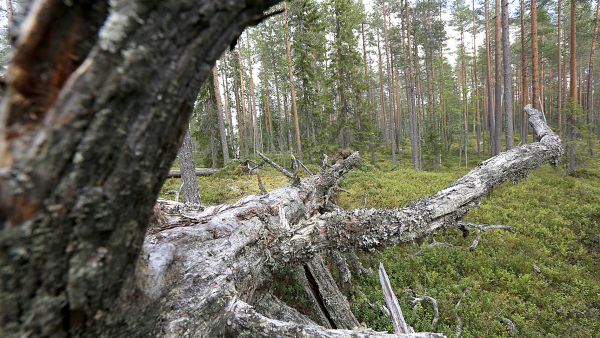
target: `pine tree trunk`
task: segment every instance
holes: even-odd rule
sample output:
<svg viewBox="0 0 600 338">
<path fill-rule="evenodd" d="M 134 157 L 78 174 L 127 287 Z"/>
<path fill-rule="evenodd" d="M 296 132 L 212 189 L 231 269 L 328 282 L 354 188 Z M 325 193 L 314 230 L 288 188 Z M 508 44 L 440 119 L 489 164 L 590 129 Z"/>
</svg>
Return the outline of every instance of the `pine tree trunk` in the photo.
<svg viewBox="0 0 600 338">
<path fill-rule="evenodd" d="M 528 144 L 528 129 L 527 116 L 525 111 L 523 108 L 529 103 L 528 92 L 527 67 L 526 57 L 525 50 L 526 52 L 525 35 L 525 15 L 524 0 L 520 0 L 520 14 L 521 46 L 521 83 L 520 100 L 521 104 L 520 125 L 520 134 L 521 144 Z"/>
<path fill-rule="evenodd" d="M 228 145 L 230 145 L 233 152 L 232 156 L 234 157 L 236 156 L 235 149 L 235 139 L 233 129 L 233 123 L 230 103 L 229 88 L 228 78 L 227 71 L 228 68 L 227 63 L 227 58 L 223 58 L 224 66 L 224 70 L 222 74 L 224 86 L 224 94 L 225 98 L 224 105 L 226 115 L 227 123 L 227 128 L 229 139 Z"/>
<path fill-rule="evenodd" d="M 495 122 L 494 109 L 495 105 L 494 94 L 494 90 L 492 82 L 492 62 L 491 41 L 491 37 L 489 24 L 490 20 L 489 15 L 489 0 L 484 1 L 485 10 L 484 8 L 485 18 L 485 32 L 486 54 L 486 78 L 487 100 L 487 115 L 488 119 L 487 122 L 490 140 L 490 153 L 495 154 Z"/>
<path fill-rule="evenodd" d="M 382 133 L 384 139 L 386 139 L 387 131 L 387 123 L 385 103 L 385 99 L 384 84 L 383 73 L 382 58 L 380 44 L 380 37 L 379 30 L 377 30 L 377 34 L 378 68 L 379 77 L 380 97 L 380 106 L 381 112 L 379 122 L 379 126 Z"/>
<path fill-rule="evenodd" d="M 498 155 L 501 151 L 502 121 L 502 88 L 501 77 L 502 69 L 501 71 L 502 55 L 502 39 L 501 16 L 501 0 L 495 0 L 495 108 L 494 117 L 495 121 L 494 144 L 495 148 L 494 149 L 493 155 Z"/>
<path fill-rule="evenodd" d="M 214 91 L 218 121 L 219 130 L 222 149 L 223 157 L 223 161 L 225 165 L 229 162 L 229 156 L 225 126 L 223 112 L 223 106 L 221 100 L 220 88 L 218 71 L 216 64 L 213 68 L 213 81 Z"/>
<path fill-rule="evenodd" d="M 567 151 L 568 155 L 567 172 L 570 175 L 574 174 L 577 168 L 576 153 L 577 153 L 576 142 L 576 116 L 578 108 L 577 91 L 577 79 L 576 56 L 576 0 L 571 0 L 570 19 L 570 38 L 569 42 L 570 56 L 570 91 L 569 114 L 567 124 L 568 136 Z"/>
<path fill-rule="evenodd" d="M 248 155 L 248 146 L 246 140 L 246 134 L 245 132 L 247 128 L 247 115 L 245 95 L 245 87 L 244 74 L 243 59 L 241 53 L 241 36 L 238 40 L 239 48 L 235 51 L 237 52 L 239 68 L 239 80 L 241 115 L 238 109 L 238 129 L 240 145 L 240 149 L 241 157 L 246 158 Z"/>
<path fill-rule="evenodd" d="M 461 73 L 461 96 L 463 115 L 463 145 L 464 159 L 465 167 L 468 167 L 468 150 L 469 140 L 468 117 L 468 96 L 466 60 L 466 55 L 464 41 L 464 32 L 461 28 L 460 35 L 460 43 Z"/>
<path fill-rule="evenodd" d="M 473 39 L 473 73 L 475 96 L 475 123 L 477 142 L 477 158 L 481 160 L 481 126 L 480 107 L 479 105 L 480 101 L 479 86 L 477 72 L 477 47 L 476 38 L 477 32 L 476 15 L 475 0 L 472 1 L 473 17 L 473 25 L 472 29 Z"/>
<path fill-rule="evenodd" d="M 537 17 L 537 0 L 531 0 L 531 34 L 532 56 L 532 101 L 533 107 L 540 110 L 542 110 L 540 93 L 539 64 L 538 40 Z"/>
<path fill-rule="evenodd" d="M 557 61 L 558 59 L 557 66 L 558 64 L 557 70 L 558 74 L 557 78 L 557 109 L 558 129 L 558 133 L 562 136 L 563 124 L 563 88 L 564 68 L 562 60 L 562 38 L 561 34 L 562 24 L 562 1 L 558 0 L 557 3 Z"/>
<path fill-rule="evenodd" d="M 504 112 L 505 110 L 504 121 L 507 150 L 512 149 L 514 146 L 513 113 L 512 74 L 510 52 L 510 46 L 508 16 L 508 0 L 502 0 L 502 41 L 503 49 L 504 79 Z"/>
<path fill-rule="evenodd" d="M 591 156 L 595 156 L 594 147 L 595 149 L 594 135 L 595 123 L 594 119 L 593 90 L 594 67 L 595 53 L 599 31 L 600 31 L 600 1 L 597 1 L 596 7 L 593 33 L 590 52 L 586 89 L 586 96 L 587 102 L 586 107 L 587 115 L 587 122 L 589 130 L 588 141 L 589 152 Z"/>
<path fill-rule="evenodd" d="M 406 77 L 408 93 L 407 96 L 410 101 L 409 107 L 410 111 L 411 144 L 412 158 L 413 168 L 418 171 L 421 170 L 420 153 L 420 135 L 417 112 L 416 101 L 415 84 L 416 84 L 412 58 L 413 58 L 411 37 L 410 20 L 408 1 L 405 0 L 403 26 L 405 24 L 407 41 L 407 47 L 405 55 L 405 65 L 408 76 Z"/>
<path fill-rule="evenodd" d="M 290 89 L 292 109 L 294 124 L 296 143 L 296 149 L 299 161 L 303 161 L 300 131 L 297 108 L 296 101 L 295 85 L 294 80 L 292 64 L 291 51 L 291 45 L 289 29 L 288 20 L 289 20 L 288 15 L 287 3 L 284 2 L 285 18 L 285 31 L 286 47 Z"/>
<path fill-rule="evenodd" d="M 196 208 L 201 208 L 202 205 L 199 188 L 196 180 L 195 167 L 196 169 L 193 153 L 193 142 L 190 133 L 189 127 L 185 134 L 182 145 L 179 151 L 178 158 L 179 158 L 181 177 L 182 181 L 181 190 L 183 197 L 185 203 Z"/>
</svg>

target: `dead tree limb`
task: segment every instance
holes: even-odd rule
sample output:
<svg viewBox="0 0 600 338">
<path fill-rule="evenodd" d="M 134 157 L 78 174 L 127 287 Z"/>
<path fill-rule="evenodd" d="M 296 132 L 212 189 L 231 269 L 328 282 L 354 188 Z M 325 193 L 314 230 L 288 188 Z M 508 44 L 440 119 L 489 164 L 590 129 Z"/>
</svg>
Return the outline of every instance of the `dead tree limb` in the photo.
<svg viewBox="0 0 600 338">
<path fill-rule="evenodd" d="M 513 321 L 505 317 L 500 317 L 499 320 L 503 323 L 507 325 L 509 332 L 510 336 L 516 336 L 518 332 L 516 326 Z"/>
<path fill-rule="evenodd" d="M 208 168 L 196 168 L 195 171 L 195 175 L 198 177 L 203 177 L 210 176 L 218 172 L 219 170 L 220 169 Z M 181 174 L 180 170 L 172 170 L 167 174 L 167 178 L 181 178 Z"/>
<path fill-rule="evenodd" d="M 433 326 L 434 328 L 439 319 L 439 310 L 437 301 L 435 298 L 428 296 L 417 296 L 410 301 L 413 305 L 413 310 L 419 304 L 423 302 L 427 302 L 431 303 L 433 310 L 432 328 Z"/>
<path fill-rule="evenodd" d="M 333 189 L 345 174 L 358 165 L 360 156 L 354 154 L 316 175 L 307 178 L 298 184 L 282 188 L 261 196 L 249 196 L 232 205 L 209 207 L 203 212 L 173 211 L 177 204 L 160 202 L 159 206 L 167 211 L 169 227 L 157 227 L 147 236 L 134 280 L 129 281 L 129 287 L 137 291 L 134 298 L 123 296 L 120 308 L 130 325 L 125 325 L 139 331 L 137 315 L 146 311 L 156 311 L 151 332 L 161 332 L 169 336 L 212 336 L 225 326 L 232 296 L 252 300 L 255 291 L 270 280 L 271 271 L 287 266 L 302 266 L 321 253 L 332 249 L 342 251 L 371 248 L 409 242 L 432 234 L 441 229 L 455 226 L 459 220 L 496 186 L 508 180 L 517 180 L 544 163 L 555 163 L 562 152 L 560 141 L 545 125 L 536 111 L 529 116 L 537 134 L 542 135 L 539 142 L 518 147 L 487 160 L 448 188 L 400 209 L 385 210 L 363 209 L 345 211 L 339 208 L 326 208 L 326 202 Z M 286 328 L 298 328 L 298 324 L 285 324 Z M 257 318 L 253 315 L 245 318 Z"/>
<path fill-rule="evenodd" d="M 388 277 L 384 267 L 382 263 L 380 263 L 379 268 L 379 277 L 383 292 L 384 297 L 394 328 L 394 332 L 397 334 L 406 334 L 411 333 L 406 322 L 396 296 L 392 288 Z"/>
</svg>

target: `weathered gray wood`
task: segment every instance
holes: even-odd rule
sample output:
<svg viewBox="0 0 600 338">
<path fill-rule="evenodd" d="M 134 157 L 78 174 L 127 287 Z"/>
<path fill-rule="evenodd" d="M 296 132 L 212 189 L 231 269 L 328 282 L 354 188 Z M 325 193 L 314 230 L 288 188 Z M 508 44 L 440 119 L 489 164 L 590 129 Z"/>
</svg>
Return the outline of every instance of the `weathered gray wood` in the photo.
<svg viewBox="0 0 600 338">
<path fill-rule="evenodd" d="M 325 309 L 325 313 L 333 328 L 338 329 L 352 329 L 360 325 L 351 310 L 349 302 L 339 289 L 334 279 L 322 258 L 320 255 L 316 255 L 305 265 L 304 269 L 308 279 L 314 281 L 314 285 L 317 296 L 320 302 L 322 302 Z"/>
<path fill-rule="evenodd" d="M 365 249 L 406 242 L 432 234 L 439 229 L 458 226 L 459 219 L 493 188 L 509 179 L 516 180 L 543 163 L 556 161 L 561 153 L 560 140 L 547 129 L 538 112 L 531 115 L 532 124 L 541 137 L 539 142 L 519 147 L 488 160 L 445 190 L 401 209 L 387 210 L 359 210 L 348 212 L 327 204 L 328 196 L 344 175 L 358 164 L 359 156 L 355 154 L 314 176 L 308 178 L 298 184 L 279 189 L 262 196 L 249 196 L 234 204 L 210 207 L 201 212 L 182 209 L 179 203 L 160 201 L 159 206 L 164 213 L 166 221 L 152 228 L 144 244 L 143 254 L 136 270 L 136 278 L 130 280 L 127 289 L 132 293 L 122 295 L 119 310 L 125 320 L 108 333 L 133 330 L 139 334 L 178 336 L 213 336 L 233 321 L 224 314 L 231 308 L 231 298 L 251 299 L 254 291 L 269 281 L 272 270 L 291 265 L 304 264 L 329 249 L 345 250 L 351 248 Z M 242 326 L 251 335 L 262 324 L 245 322 Z M 139 323 L 150 315 L 154 320 L 141 329 Z M 299 329 L 297 324 L 287 323 L 282 332 L 290 328 Z M 253 315 L 245 319 L 262 319 Z M 277 331 L 264 331 L 271 335 Z"/>
<path fill-rule="evenodd" d="M 195 168 L 194 173 L 195 171 L 195 176 L 199 177 L 203 177 L 210 176 L 218 172 L 219 170 L 220 169 L 210 168 Z M 167 178 L 181 178 L 181 171 L 179 170 L 170 170 L 168 174 L 167 173 Z"/>
<path fill-rule="evenodd" d="M 318 325 L 309 318 L 295 309 L 289 306 L 275 296 L 266 292 L 264 292 L 254 297 L 253 304 L 255 309 L 263 315 L 274 319 L 308 325 Z"/>
<path fill-rule="evenodd" d="M 384 267 L 382 263 L 380 263 L 379 268 L 379 277 L 385 301 L 391 317 L 394 328 L 394 332 L 397 334 L 401 334 L 410 333 L 408 326 L 405 320 L 400 306 L 391 286 L 390 282 Z"/>
<path fill-rule="evenodd" d="M 328 329 L 318 326 L 287 322 L 280 321 L 265 317 L 258 313 L 250 306 L 239 299 L 234 299 L 227 308 L 231 316 L 227 323 L 227 330 L 229 334 L 241 337 L 295 337 L 345 338 L 347 337 L 364 338 L 368 337 L 395 338 L 441 338 L 446 336 L 435 333 L 431 333 L 391 334 L 378 332 L 368 329 L 347 330 L 339 329 Z"/>
</svg>

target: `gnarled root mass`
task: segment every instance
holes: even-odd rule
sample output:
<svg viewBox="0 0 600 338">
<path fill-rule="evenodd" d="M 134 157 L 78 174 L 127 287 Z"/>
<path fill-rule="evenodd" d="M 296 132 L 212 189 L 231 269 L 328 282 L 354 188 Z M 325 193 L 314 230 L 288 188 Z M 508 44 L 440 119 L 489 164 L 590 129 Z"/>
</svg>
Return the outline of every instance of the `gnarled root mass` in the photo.
<svg viewBox="0 0 600 338">
<path fill-rule="evenodd" d="M 334 250 L 342 253 L 359 249 L 367 249 L 408 242 L 434 233 L 440 229 L 459 226 L 461 218 L 495 187 L 506 181 L 517 181 L 545 163 L 556 164 L 562 154 L 560 139 L 548 128 L 540 112 L 527 107 L 530 122 L 539 141 L 512 149 L 484 162 L 446 189 L 399 209 L 383 210 L 369 209 L 343 210 L 332 204 L 329 197 L 344 175 L 359 164 L 359 154 L 355 153 L 331 167 L 324 166 L 320 173 L 298 182 L 294 174 L 290 177 L 294 184 L 260 196 L 249 196 L 231 205 L 212 206 L 201 212 L 187 210 L 177 203 L 159 200 L 158 205 L 164 216 L 149 231 L 134 278 L 128 281 L 130 291 L 122 295 L 120 307 L 128 316 L 126 326 L 139 332 L 176 336 L 212 336 L 218 334 L 232 334 L 244 336 L 307 336 L 330 337 L 346 336 L 352 332 L 359 337 L 394 336 L 358 328 L 337 327 L 330 311 L 323 305 L 327 328 L 316 325 L 307 319 L 293 320 L 302 316 L 279 301 L 279 310 L 260 314 L 260 309 L 266 309 L 264 292 L 274 270 L 287 266 L 304 266 L 324 251 Z M 433 333 L 410 333 L 397 336 L 426 337 L 441 336 Z M 139 327 L 141 316 L 152 319 L 143 328 Z M 277 316 L 278 312 L 282 318 L 269 318 L 265 315 Z"/>
</svg>

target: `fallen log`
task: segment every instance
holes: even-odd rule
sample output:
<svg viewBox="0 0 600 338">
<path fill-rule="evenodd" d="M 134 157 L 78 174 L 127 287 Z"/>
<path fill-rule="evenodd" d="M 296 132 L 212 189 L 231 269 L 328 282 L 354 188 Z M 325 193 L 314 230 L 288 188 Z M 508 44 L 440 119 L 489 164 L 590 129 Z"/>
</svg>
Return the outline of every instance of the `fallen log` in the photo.
<svg viewBox="0 0 600 338">
<path fill-rule="evenodd" d="M 195 175 L 198 177 L 203 177 L 210 176 L 218 172 L 219 170 L 220 169 L 208 168 L 196 168 L 195 171 Z M 168 172 L 167 178 L 181 178 L 181 171 L 179 170 L 172 170 Z"/>
<path fill-rule="evenodd" d="M 128 280 L 118 305 L 119 319 L 107 335 L 123 335 L 127 332 L 134 336 L 157 335 L 172 337 L 213 336 L 230 335 L 260 337 L 275 336 L 287 337 L 300 336 L 332 337 L 354 335 L 362 337 L 440 337 L 433 333 L 387 334 L 356 328 L 349 330 L 330 329 L 308 323 L 287 322 L 266 317 L 251 305 L 264 299 L 263 289 L 268 288 L 273 272 L 283 267 L 307 265 L 314 258 L 330 250 L 345 252 L 410 242 L 430 235 L 441 229 L 461 226 L 460 219 L 494 188 L 506 181 L 517 181 L 545 163 L 557 163 L 562 153 L 561 141 L 546 125 L 540 112 L 527 107 L 530 121 L 539 142 L 520 146 L 487 160 L 446 189 L 402 208 L 389 210 L 361 209 L 345 211 L 332 204 L 330 196 L 344 175 L 359 164 L 360 154 L 356 153 L 328 168 L 324 166 L 320 173 L 299 181 L 292 177 L 295 184 L 258 196 L 249 196 L 231 205 L 213 206 L 201 211 L 187 209 L 172 201 L 159 200 L 157 206 L 163 215 L 152 225 L 144 243 L 134 276 Z"/>
</svg>

